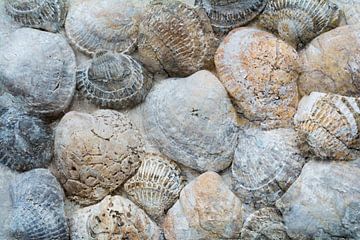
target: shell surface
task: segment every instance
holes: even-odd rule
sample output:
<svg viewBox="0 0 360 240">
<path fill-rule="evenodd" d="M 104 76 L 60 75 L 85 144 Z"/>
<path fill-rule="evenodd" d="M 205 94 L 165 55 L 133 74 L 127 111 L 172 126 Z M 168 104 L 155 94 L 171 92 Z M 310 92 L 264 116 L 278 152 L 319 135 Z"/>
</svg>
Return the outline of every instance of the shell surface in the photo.
<svg viewBox="0 0 360 240">
<path fill-rule="evenodd" d="M 344 12 L 345 22 L 345 24 L 358 24 L 360 20 L 360 0 L 332 0 L 332 2 L 338 5 L 340 9 Z"/>
<path fill-rule="evenodd" d="M 140 59 L 151 72 L 165 71 L 171 76 L 187 76 L 205 68 L 211 68 L 213 64 L 213 56 L 216 49 L 216 40 L 209 20 L 204 12 L 198 9 L 178 1 L 162 3 L 161 1 L 156 1 L 147 7 L 144 17 L 140 25 L 139 34 L 139 42 L 138 46 Z"/>
<path fill-rule="evenodd" d="M 103 107 L 118 109 L 122 109 L 131 107 L 143 101 L 145 98 L 152 85 L 153 78 L 140 63 L 130 56 L 124 54 L 106 53 L 92 59 L 77 71 L 77 85 L 82 94 L 84 95 L 94 103 Z"/>
</svg>

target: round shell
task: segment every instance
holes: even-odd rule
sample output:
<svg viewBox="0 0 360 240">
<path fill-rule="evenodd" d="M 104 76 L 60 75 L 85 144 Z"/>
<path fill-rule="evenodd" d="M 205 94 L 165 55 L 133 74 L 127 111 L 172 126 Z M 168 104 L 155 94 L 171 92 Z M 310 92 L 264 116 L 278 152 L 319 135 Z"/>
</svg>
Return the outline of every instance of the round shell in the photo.
<svg viewBox="0 0 360 240">
<path fill-rule="evenodd" d="M 304 46 L 314 38 L 325 31 L 338 26 L 340 19 L 339 8 L 334 4 L 327 0 L 270 0 L 260 18 L 261 25 L 273 32 L 277 34 L 283 39 L 295 47 L 300 48 Z"/>
<path fill-rule="evenodd" d="M 67 12 L 68 4 L 67 0 L 5 0 L 5 8 L 7 13 L 13 20 L 17 22 L 23 26 L 42 29 L 53 32 L 58 32 L 63 25 L 64 24 Z"/>
<path fill-rule="evenodd" d="M 77 71 L 77 81 L 78 89 L 94 103 L 103 107 L 118 109 L 122 109 L 135 106 L 144 100 L 152 86 L 153 78 L 140 63 L 130 56 L 124 54 L 110 53 L 105 53 L 96 56 Z"/>
<path fill-rule="evenodd" d="M 143 126 L 151 144 L 155 145 L 165 155 L 171 159 L 194 169 L 201 171 L 220 171 L 228 167 L 231 163 L 236 145 L 238 129 L 238 121 L 236 113 L 224 88 L 215 76 L 207 71 L 201 71 L 189 77 L 181 79 L 167 79 L 154 86 L 153 91 L 150 92 L 143 107 Z"/>
<path fill-rule="evenodd" d="M 34 168 L 45 167 L 50 163 L 53 155 L 53 135 L 52 130 L 39 119 L 28 115 L 13 108 L 0 108 L 0 163 L 5 165 L 14 170 L 21 171 L 29 170 Z"/>
<path fill-rule="evenodd" d="M 181 172 L 177 165 L 161 155 L 148 154 L 142 161 L 142 163 L 136 174 L 126 182 L 124 186 L 127 193 L 132 201 L 139 205 L 143 209 L 151 216 L 157 219 L 163 215 L 167 209 L 173 205 L 178 197 L 183 186 Z"/>
<path fill-rule="evenodd" d="M 178 1 L 163 3 L 160 1 L 156 1 L 148 6 L 140 26 L 139 44 L 138 45 L 140 59 L 150 71 L 157 72 L 163 70 L 171 76 L 187 76 L 192 74 L 199 70 L 213 67 L 213 56 L 217 46 L 216 39 L 212 30 L 210 22 L 205 13 L 199 9 L 187 5 Z"/>
</svg>

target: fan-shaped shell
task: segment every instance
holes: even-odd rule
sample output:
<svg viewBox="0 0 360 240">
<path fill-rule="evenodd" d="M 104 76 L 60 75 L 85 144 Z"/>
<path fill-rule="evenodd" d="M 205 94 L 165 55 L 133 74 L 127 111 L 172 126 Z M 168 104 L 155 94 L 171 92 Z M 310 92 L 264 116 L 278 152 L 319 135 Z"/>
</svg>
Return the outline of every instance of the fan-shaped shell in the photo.
<svg viewBox="0 0 360 240">
<path fill-rule="evenodd" d="M 94 103 L 103 107 L 118 109 L 122 109 L 133 106 L 143 101 L 148 93 L 152 85 L 153 78 L 140 63 L 130 56 L 124 54 L 110 53 L 105 53 L 98 55 L 87 63 L 77 71 L 77 84 L 80 91 L 89 99 Z"/>
<path fill-rule="evenodd" d="M 150 71 L 156 72 L 164 70 L 171 76 L 187 76 L 199 70 L 212 67 L 213 63 L 213 56 L 216 49 L 216 39 L 212 30 L 210 22 L 205 13 L 199 9 L 178 1 L 161 3 L 163 1 L 155 1 L 147 7 L 145 14 L 140 26 L 139 44 L 138 44 L 140 59 Z"/>
<path fill-rule="evenodd" d="M 306 45 L 311 40 L 325 31 L 335 27 L 339 24 L 340 16 L 338 6 L 327 0 L 270 0 L 260 18 L 261 25 L 279 35 L 284 40 L 296 47 L 300 48 Z"/>
<path fill-rule="evenodd" d="M 24 26 L 42 29 L 53 32 L 58 32 L 63 25 L 64 24 L 68 8 L 68 4 L 67 0 L 5 0 L 5 8 L 8 15 L 15 21 L 19 23 Z"/>
<path fill-rule="evenodd" d="M 136 174 L 125 183 L 124 187 L 131 200 L 137 204 L 151 216 L 157 219 L 163 215 L 165 211 L 173 205 L 178 197 L 183 186 L 181 172 L 177 165 L 161 155 L 149 154 L 142 160 L 142 163 Z"/>
</svg>

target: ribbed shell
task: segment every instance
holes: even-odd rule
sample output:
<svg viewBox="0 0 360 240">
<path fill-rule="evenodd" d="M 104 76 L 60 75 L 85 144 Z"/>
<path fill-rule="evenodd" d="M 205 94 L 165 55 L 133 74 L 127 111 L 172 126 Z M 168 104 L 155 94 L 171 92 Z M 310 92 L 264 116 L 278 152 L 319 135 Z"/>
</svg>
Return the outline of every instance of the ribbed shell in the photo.
<svg viewBox="0 0 360 240">
<path fill-rule="evenodd" d="M 325 31 L 335 27 L 339 24 L 340 16 L 338 7 L 334 4 L 327 0 L 270 0 L 260 18 L 260 22 L 264 27 L 277 34 L 283 39 L 295 47 L 300 48 L 304 46 L 314 38 Z"/>
<path fill-rule="evenodd" d="M 140 59 L 150 71 L 156 72 L 164 70 L 171 76 L 187 76 L 199 70 L 206 68 L 211 68 L 213 64 L 213 56 L 216 49 L 216 39 L 212 30 L 210 22 L 205 13 L 201 10 L 187 5 L 178 1 L 162 3 L 162 1 L 156 1 L 148 6 L 143 19 L 140 25 L 139 46 L 138 44 Z"/>
<path fill-rule="evenodd" d="M 148 154 L 142 161 L 142 163 L 136 174 L 130 179 L 126 183 L 124 187 L 130 198 L 133 201 L 143 209 L 151 216 L 157 219 L 163 215 L 165 211 L 173 205 L 178 197 L 183 185 L 180 168 L 168 159 L 160 155 Z"/>
<path fill-rule="evenodd" d="M 67 0 L 5 0 L 5 8 L 8 15 L 15 21 L 24 26 L 42 29 L 53 32 L 58 32 L 63 25 L 64 24 L 68 8 L 68 4 Z"/>
<path fill-rule="evenodd" d="M 94 103 L 103 107 L 118 109 L 122 109 L 135 106 L 144 100 L 149 91 L 152 86 L 153 78 L 140 63 L 130 56 L 124 54 L 110 53 L 106 53 L 96 57 L 88 62 L 77 71 L 77 81 L 78 89 L 90 100 Z"/>
</svg>

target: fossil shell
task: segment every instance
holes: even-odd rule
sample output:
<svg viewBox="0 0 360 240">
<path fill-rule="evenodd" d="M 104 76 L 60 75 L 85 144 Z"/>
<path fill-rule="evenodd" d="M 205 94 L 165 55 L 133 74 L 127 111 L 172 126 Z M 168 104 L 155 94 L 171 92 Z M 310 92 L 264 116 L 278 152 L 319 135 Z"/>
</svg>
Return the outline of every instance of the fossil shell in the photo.
<svg viewBox="0 0 360 240">
<path fill-rule="evenodd" d="M 67 240 L 69 233 L 64 211 L 64 197 L 62 189 L 54 176 L 46 169 L 37 169 L 18 175 L 11 184 L 10 191 L 13 207 L 13 214 L 10 229 L 11 235 L 17 239 L 36 240 L 40 239 L 59 240 Z"/>
<path fill-rule="evenodd" d="M 143 125 L 150 143 L 158 147 L 160 151 L 171 159 L 197 170 L 202 171 L 211 170 L 216 171 L 220 171 L 228 167 L 231 163 L 236 145 L 238 129 L 238 121 L 235 110 L 232 105 L 224 88 L 215 76 L 207 71 L 201 71 L 189 77 L 181 79 L 167 79 L 154 86 L 153 90 L 149 94 L 143 107 Z"/>
<path fill-rule="evenodd" d="M 14 170 L 23 171 L 29 170 L 34 168 L 45 167 L 50 163 L 53 155 L 53 135 L 52 130 L 39 119 L 28 115 L 13 108 L 0 108 L 0 163 L 5 165 Z"/>
<path fill-rule="evenodd" d="M 162 3 L 161 1 L 156 1 L 149 5 L 145 13 L 139 29 L 139 42 L 138 46 L 140 59 L 150 71 L 157 72 L 163 70 L 171 76 L 187 76 L 199 70 L 206 68 L 211 68 L 213 64 L 213 56 L 216 49 L 216 39 L 212 30 L 210 22 L 205 13 L 201 10 L 187 5 L 178 1 Z"/>
<path fill-rule="evenodd" d="M 152 85 L 153 78 L 140 63 L 130 56 L 123 54 L 105 53 L 96 56 L 77 71 L 77 83 L 78 87 L 83 94 L 94 103 L 103 107 L 122 109 L 133 106 L 143 101 L 145 98 Z"/>
<path fill-rule="evenodd" d="M 340 160 L 350 160 L 356 158 L 356 153 L 360 148 L 359 135 L 360 113 L 360 99 L 333 94 L 328 94 L 313 92 L 309 96 L 305 96 L 300 102 L 298 111 L 295 117 L 295 123 L 300 133 L 304 135 L 306 141 L 314 153 L 319 157 Z"/>
<path fill-rule="evenodd" d="M 58 32 L 63 25 L 66 17 L 67 12 L 68 4 L 67 0 L 5 0 L 5 6 L 7 14 L 15 21 L 19 23 L 24 26 L 42 29 L 53 32 Z"/>
<path fill-rule="evenodd" d="M 136 45 L 138 34 L 138 28 L 140 17 L 140 12 L 141 8 L 137 7 L 132 1 L 124 0 L 109 0 L 105 1 L 99 0 L 91 0 L 81 1 L 75 1 L 70 8 L 65 25 L 66 34 L 69 40 L 75 47 L 75 48 L 88 55 L 92 55 L 101 50 L 108 50 L 114 52 L 123 52 L 125 51 L 132 52 Z"/>
<path fill-rule="evenodd" d="M 268 0 L 195 0 L 195 5 L 197 5 L 204 9 L 211 21 L 211 23 L 215 31 L 226 32 L 240 26 L 244 25 L 256 17 L 264 8 Z"/>
<path fill-rule="evenodd" d="M 130 198 L 130 199 L 136 203 L 150 215 L 157 219 L 163 215 L 165 211 L 173 205 L 178 197 L 183 186 L 181 174 L 180 170 L 177 165 L 161 155 L 149 154 L 142 160 L 142 163 L 136 174 L 125 183 L 124 187 Z"/>
<path fill-rule="evenodd" d="M 295 47 L 300 48 L 304 46 L 314 38 L 329 29 L 337 27 L 340 21 L 340 14 L 338 6 L 327 0 L 270 0 L 260 18 L 260 24 L 271 31 L 279 35 L 283 39 Z"/>
</svg>

